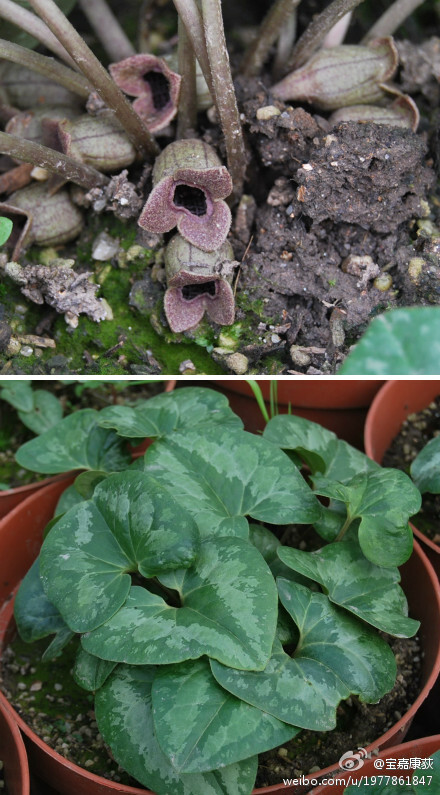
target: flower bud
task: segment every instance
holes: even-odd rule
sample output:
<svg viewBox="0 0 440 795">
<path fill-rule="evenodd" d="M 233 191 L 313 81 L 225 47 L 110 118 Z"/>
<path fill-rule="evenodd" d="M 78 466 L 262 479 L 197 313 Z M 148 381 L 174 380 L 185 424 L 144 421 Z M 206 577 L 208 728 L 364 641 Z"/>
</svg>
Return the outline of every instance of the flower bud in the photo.
<svg viewBox="0 0 440 795">
<path fill-rule="evenodd" d="M 150 232 L 165 233 L 177 226 L 179 232 L 188 241 L 204 251 L 213 251 L 221 246 L 226 239 L 231 223 L 231 213 L 226 203 L 222 200 L 232 192 L 232 181 L 228 171 L 221 163 L 213 148 L 198 139 L 187 139 L 174 142 L 165 148 L 156 160 L 153 172 L 153 189 L 143 209 L 138 222 L 140 226 Z"/>
<path fill-rule="evenodd" d="M 418 126 L 420 115 L 417 107 L 411 97 L 407 95 L 400 95 L 391 105 L 384 107 L 369 105 L 358 105 L 341 108 L 332 113 L 329 118 L 329 122 L 334 125 L 339 123 L 348 121 L 371 122 L 379 124 L 385 124 L 396 127 L 403 127 L 412 129 L 415 132 Z"/>
<path fill-rule="evenodd" d="M 9 133 L 25 139 L 39 143 L 53 148 L 53 141 L 51 136 L 46 133 L 48 122 L 59 122 L 66 119 L 72 119 L 77 115 L 75 109 L 68 106 L 50 106 L 48 107 L 39 107 L 32 110 L 25 111 L 18 113 L 11 118 L 7 124 L 5 130 Z"/>
<path fill-rule="evenodd" d="M 210 319 L 221 325 L 229 325 L 233 323 L 235 314 L 235 302 L 231 284 L 234 265 L 232 246 L 226 241 L 217 251 L 207 253 L 197 248 L 177 234 L 167 246 L 165 253 L 165 266 L 168 288 L 165 294 L 164 307 L 168 322 L 172 331 L 181 332 L 195 327 L 206 313 Z"/>
<path fill-rule="evenodd" d="M 156 132 L 166 126 L 173 119 L 177 112 L 181 79 L 180 75 L 170 69 L 165 60 L 149 54 L 136 54 L 109 66 L 110 73 L 115 83 L 127 94 L 138 98 L 133 103 L 133 108 L 151 132 Z"/>
<path fill-rule="evenodd" d="M 373 39 L 367 46 L 355 45 L 342 45 L 318 51 L 304 66 L 290 74 L 272 88 L 273 96 L 283 100 L 296 100 L 308 102 L 323 110 L 332 110 L 346 106 L 364 104 L 374 104 L 384 97 L 382 84 L 393 76 L 398 66 L 398 54 L 392 37 Z"/>
<path fill-rule="evenodd" d="M 83 106 L 83 100 L 76 94 L 70 91 L 59 84 L 21 65 L 9 62 L 1 62 L 0 67 L 0 83 L 8 98 L 9 104 L 19 109 L 25 110 L 48 105 L 62 105 L 77 109 Z"/>
<path fill-rule="evenodd" d="M 83 115 L 73 121 L 66 120 L 58 123 L 58 134 L 63 152 L 78 161 L 104 172 L 122 169 L 135 161 L 136 153 L 135 148 L 117 119 L 110 113 L 102 113 L 96 117 Z"/>
<path fill-rule="evenodd" d="M 83 217 L 80 211 L 72 202 L 67 190 L 61 190 L 52 196 L 48 193 L 44 184 L 32 184 L 15 192 L 9 197 L 8 204 L 12 215 L 15 208 L 21 211 L 18 215 L 26 215 L 28 220 L 15 247 L 13 259 L 17 259 L 21 247 L 33 243 L 43 246 L 54 246 L 73 240 L 80 232 L 83 226 Z M 8 211 L 2 213 L 8 216 Z"/>
</svg>

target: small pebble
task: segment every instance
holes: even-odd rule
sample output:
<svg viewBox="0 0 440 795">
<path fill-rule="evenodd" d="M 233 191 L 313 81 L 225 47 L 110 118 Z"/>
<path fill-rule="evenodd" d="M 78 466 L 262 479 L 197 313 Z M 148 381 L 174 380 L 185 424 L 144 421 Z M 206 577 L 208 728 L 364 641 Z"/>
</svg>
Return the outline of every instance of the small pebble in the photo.
<svg viewBox="0 0 440 795">
<path fill-rule="evenodd" d="M 225 357 L 225 362 L 230 369 L 237 374 L 243 374 L 247 373 L 249 366 L 249 362 L 248 358 L 244 355 L 238 352 L 229 355 Z"/>
<path fill-rule="evenodd" d="M 20 350 L 20 354 L 23 356 L 27 357 L 31 357 L 32 356 L 34 352 L 33 348 L 27 345 L 23 345 Z"/>
<path fill-rule="evenodd" d="M 256 116 L 258 120 L 268 120 L 279 115 L 280 115 L 281 111 L 275 106 L 271 105 L 267 105 L 256 110 Z"/>
<path fill-rule="evenodd" d="M 106 261 L 117 255 L 119 248 L 119 239 L 111 236 L 106 232 L 101 232 L 95 239 L 92 246 L 92 255 L 93 259 L 101 261 Z"/>
</svg>

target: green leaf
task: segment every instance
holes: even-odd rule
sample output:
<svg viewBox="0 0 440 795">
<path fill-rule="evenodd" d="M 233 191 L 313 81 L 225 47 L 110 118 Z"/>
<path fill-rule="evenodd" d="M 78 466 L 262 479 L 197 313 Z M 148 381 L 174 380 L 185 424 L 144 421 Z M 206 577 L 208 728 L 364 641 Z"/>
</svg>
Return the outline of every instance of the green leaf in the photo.
<svg viewBox="0 0 440 795">
<path fill-rule="evenodd" d="M 80 473 L 76 478 L 72 487 L 82 499 L 90 499 L 93 495 L 96 486 L 108 477 L 110 473 L 97 470 L 88 470 Z M 75 504 L 81 500 L 77 500 L 71 504 Z"/>
<path fill-rule="evenodd" d="M 71 638 L 73 634 L 67 626 L 59 612 L 47 597 L 43 589 L 39 571 L 39 559 L 37 558 L 23 579 L 16 596 L 14 606 L 14 615 L 20 636 L 26 642 L 30 643 L 48 636 L 54 634 L 57 640 L 56 646 L 51 644 L 44 654 L 49 658 L 55 656 Z"/>
<path fill-rule="evenodd" d="M 434 494 L 440 493 L 440 435 L 430 440 L 419 453 L 413 461 L 410 470 L 411 476 L 422 494 L 426 492 Z"/>
<path fill-rule="evenodd" d="M 0 217 L 0 246 L 4 244 L 8 239 L 12 231 L 13 226 L 13 222 L 9 218 L 5 217 Z"/>
<path fill-rule="evenodd" d="M 160 746 L 178 772 L 203 772 L 225 766 L 246 758 L 253 753 L 260 753 L 275 747 L 289 740 L 297 734 L 299 730 L 280 721 L 263 711 L 236 698 L 218 685 L 206 660 L 199 660 L 179 665 L 158 669 L 152 685 L 152 697 L 155 732 Z"/>
<path fill-rule="evenodd" d="M 158 483 L 145 473 L 125 472 L 110 476 L 96 487 L 93 499 L 74 506 L 58 521 L 44 541 L 41 552 L 40 569 L 44 587 L 49 599 L 55 604 L 71 629 L 76 632 L 92 630 L 111 617 L 125 602 L 131 586 L 130 571 L 138 571 L 145 577 L 155 576 L 159 571 L 190 565 L 197 553 L 198 545 L 197 529 L 192 519 Z"/>
<path fill-rule="evenodd" d="M 100 659 L 88 653 L 79 645 L 72 674 L 76 683 L 85 690 L 94 691 L 98 690 L 105 682 L 116 667 L 117 663 Z"/>
<path fill-rule="evenodd" d="M 63 409 L 59 400 L 51 393 L 45 390 L 35 390 L 33 393 L 33 405 L 31 410 L 19 411 L 18 416 L 25 426 L 29 428 L 36 434 L 40 434 L 52 427 L 62 419 L 63 415 Z"/>
<path fill-rule="evenodd" d="M 329 478 L 343 482 L 360 473 L 380 469 L 379 465 L 364 454 L 344 441 L 338 439 L 335 434 L 322 426 L 304 418 L 293 415 L 279 415 L 272 418 L 264 429 L 263 436 L 284 450 L 293 450 L 307 463 L 313 473 L 320 472 L 324 474 Z"/>
<path fill-rule="evenodd" d="M 257 759 L 255 755 L 248 759 L 208 773 L 179 775 L 159 746 L 155 734 L 151 698 L 151 688 L 155 673 L 155 669 L 147 666 L 120 666 L 97 692 L 95 698 L 96 718 L 99 730 L 117 762 L 143 785 L 152 789 L 159 795 L 250 795 L 254 784 L 257 768 Z"/>
<path fill-rule="evenodd" d="M 123 441 L 114 432 L 97 427 L 99 412 L 92 409 L 83 409 L 69 415 L 45 432 L 21 446 L 16 455 L 16 459 L 20 466 L 43 474 L 54 474 L 75 469 L 103 470 L 109 472 L 124 469 L 131 461 L 130 455 L 125 451 Z"/>
<path fill-rule="evenodd" d="M 134 664 L 168 664 L 197 658 L 205 654 L 237 668 L 263 669 L 269 658 L 277 622 L 277 594 L 274 580 L 264 560 L 254 547 L 240 538 L 226 538 L 207 540 L 202 543 L 199 556 L 191 568 L 159 575 L 159 582 L 179 593 L 182 607 L 171 607 L 160 597 L 138 586 L 133 587 L 124 606 L 103 625 L 82 637 L 83 647 L 91 653 L 103 658 Z"/>
<path fill-rule="evenodd" d="M 277 581 L 280 600 L 299 628 L 300 632 L 300 641 L 292 657 L 306 670 L 310 660 L 318 662 L 338 676 L 351 693 L 359 695 L 361 701 L 376 702 L 393 687 L 396 675 L 396 663 L 393 653 L 387 643 L 373 630 L 365 624 L 331 603 L 326 595 L 312 592 L 301 585 L 279 578 Z"/>
<path fill-rule="evenodd" d="M 20 381 L 0 380 L 1 391 L 0 392 L 0 398 L 6 401 L 16 409 L 23 411 L 32 411 L 33 405 L 33 397 L 32 382 L 26 380 Z"/>
<path fill-rule="evenodd" d="M 84 499 L 78 492 L 74 484 L 72 484 L 64 490 L 59 499 L 56 507 L 54 513 L 54 517 L 57 518 L 61 515 L 65 513 L 72 507 L 84 501 Z"/>
<path fill-rule="evenodd" d="M 196 519 L 202 538 L 214 535 L 238 535 L 244 538 L 248 537 L 248 526 L 244 517 L 248 515 L 256 519 L 273 523 L 310 523 L 320 514 L 319 503 L 289 457 L 266 440 L 243 431 L 217 427 L 202 435 L 196 432 L 175 435 L 169 439 L 158 441 L 147 450 L 144 461 L 145 470 L 155 476 Z"/>
<path fill-rule="evenodd" d="M 378 471 L 355 476 L 345 484 L 333 482 L 324 477 L 316 476 L 313 480 L 316 493 L 345 503 L 347 511 L 347 520 L 352 521 L 360 518 L 359 531 L 359 542 L 364 555 L 372 562 L 384 567 L 391 567 L 401 565 L 410 557 L 412 550 L 412 531 L 408 524 L 409 518 L 419 510 L 421 503 L 420 493 L 406 474 L 395 469 L 379 469 Z"/>
<path fill-rule="evenodd" d="M 337 375 L 370 375 L 381 376 L 415 374 L 429 375 L 440 374 L 440 307 L 412 307 L 388 311 L 373 320 L 364 335 L 346 359 Z"/>
<path fill-rule="evenodd" d="M 105 408 L 100 412 L 99 425 L 106 428 L 114 428 L 121 436 L 137 439 L 163 437 L 178 431 L 209 429 L 218 425 L 232 429 L 241 429 L 243 424 L 240 418 L 233 413 L 225 396 L 213 390 L 199 387 L 188 387 L 168 393 L 162 393 L 132 407 L 124 406 L 113 406 Z"/>
<path fill-rule="evenodd" d="M 330 544 L 315 552 L 306 552 L 287 547 L 278 548 L 278 555 L 284 563 L 303 575 L 319 583 L 330 600 L 383 632 L 400 637 L 412 637 L 417 631 L 421 623 L 407 617 L 408 611 L 407 603 L 404 593 L 398 584 L 401 580 L 398 568 L 384 568 L 376 566 L 365 558 L 356 539 Z"/>
</svg>

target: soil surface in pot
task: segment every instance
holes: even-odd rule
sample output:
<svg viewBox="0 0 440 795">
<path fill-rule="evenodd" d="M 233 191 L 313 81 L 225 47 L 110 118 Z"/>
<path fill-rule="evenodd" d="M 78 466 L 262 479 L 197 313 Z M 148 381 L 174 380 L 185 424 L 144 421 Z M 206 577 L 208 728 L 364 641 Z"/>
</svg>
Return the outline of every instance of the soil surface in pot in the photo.
<svg viewBox="0 0 440 795">
<path fill-rule="evenodd" d="M 434 437 L 440 435 L 440 396 L 437 396 L 428 407 L 419 412 L 409 415 L 403 424 L 401 430 L 384 455 L 382 464 L 386 467 L 394 467 L 409 473 L 410 465 L 422 448 Z M 440 545 L 440 495 L 425 493 L 422 497 L 422 506 L 421 510 L 414 519 L 415 526 L 435 543 Z"/>
</svg>

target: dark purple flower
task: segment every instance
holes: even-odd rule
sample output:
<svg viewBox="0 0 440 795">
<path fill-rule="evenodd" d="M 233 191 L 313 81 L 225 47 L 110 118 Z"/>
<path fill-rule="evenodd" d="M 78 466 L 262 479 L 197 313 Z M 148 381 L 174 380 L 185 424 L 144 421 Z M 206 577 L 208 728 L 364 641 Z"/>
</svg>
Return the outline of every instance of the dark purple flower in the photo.
<svg viewBox="0 0 440 795">
<path fill-rule="evenodd" d="M 137 54 L 109 66 L 110 73 L 115 83 L 128 95 L 138 97 L 133 103 L 134 110 L 141 118 L 150 132 L 156 132 L 164 128 L 173 119 L 177 112 L 181 79 L 180 75 L 170 69 L 164 59 L 148 54 Z"/>
<path fill-rule="evenodd" d="M 150 232 L 165 233 L 177 226 L 178 230 L 186 240 L 205 251 L 213 251 L 221 246 L 226 239 L 231 223 L 231 215 L 228 205 L 222 200 L 232 192 L 232 181 L 228 171 L 221 163 L 212 147 L 197 139 L 187 139 L 174 142 L 165 148 L 156 160 L 153 172 L 153 189 L 145 205 L 138 221 L 140 226 Z"/>
</svg>

